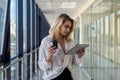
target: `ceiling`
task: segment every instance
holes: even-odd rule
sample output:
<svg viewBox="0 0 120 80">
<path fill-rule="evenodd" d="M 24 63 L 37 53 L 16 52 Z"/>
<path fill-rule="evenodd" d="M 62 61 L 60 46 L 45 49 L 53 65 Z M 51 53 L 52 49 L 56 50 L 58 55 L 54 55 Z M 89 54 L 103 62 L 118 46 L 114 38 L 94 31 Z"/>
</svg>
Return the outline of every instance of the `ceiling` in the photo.
<svg viewBox="0 0 120 80">
<path fill-rule="evenodd" d="M 87 8 L 96 0 L 35 0 L 35 1 L 39 7 L 42 11 L 49 23 L 51 26 L 52 23 L 55 19 L 60 13 L 66 13 L 72 17 L 74 19 L 75 18 Z"/>
</svg>

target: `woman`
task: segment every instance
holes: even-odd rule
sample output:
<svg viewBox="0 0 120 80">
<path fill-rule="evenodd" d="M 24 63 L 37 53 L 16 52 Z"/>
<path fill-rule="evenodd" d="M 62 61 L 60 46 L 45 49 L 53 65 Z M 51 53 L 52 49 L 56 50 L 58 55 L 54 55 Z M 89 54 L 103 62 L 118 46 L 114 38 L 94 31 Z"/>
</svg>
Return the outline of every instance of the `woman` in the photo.
<svg viewBox="0 0 120 80">
<path fill-rule="evenodd" d="M 60 14 L 57 18 L 53 26 L 53 28 L 52 26 L 49 32 L 49 35 L 44 38 L 41 43 L 39 54 L 39 59 L 38 64 L 41 70 L 42 69 L 44 71 L 43 78 L 45 80 L 73 80 L 71 74 L 71 73 L 68 68 L 69 66 L 74 64 L 76 63 L 74 58 L 77 54 L 78 58 L 81 58 L 84 54 L 85 53 L 84 50 L 79 51 L 78 53 L 74 55 L 65 55 L 65 52 L 69 51 L 74 45 L 72 40 L 71 38 L 71 34 L 73 30 L 74 23 L 73 19 L 72 19 L 66 14 Z M 50 44 L 52 40 L 57 40 L 58 42 L 58 47 L 53 46 Z"/>
</svg>

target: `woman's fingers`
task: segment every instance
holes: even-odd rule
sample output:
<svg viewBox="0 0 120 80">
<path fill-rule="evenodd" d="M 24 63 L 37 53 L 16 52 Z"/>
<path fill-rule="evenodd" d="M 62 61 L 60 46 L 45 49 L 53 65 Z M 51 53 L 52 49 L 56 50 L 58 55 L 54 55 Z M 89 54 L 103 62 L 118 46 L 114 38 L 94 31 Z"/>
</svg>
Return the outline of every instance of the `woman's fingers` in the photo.
<svg viewBox="0 0 120 80">
<path fill-rule="evenodd" d="M 84 55 L 85 51 L 85 49 L 83 49 L 77 52 L 79 58 L 80 58 Z"/>
<path fill-rule="evenodd" d="M 52 55 L 56 52 L 56 47 L 54 47 L 50 46 L 48 50 L 49 54 Z"/>
</svg>

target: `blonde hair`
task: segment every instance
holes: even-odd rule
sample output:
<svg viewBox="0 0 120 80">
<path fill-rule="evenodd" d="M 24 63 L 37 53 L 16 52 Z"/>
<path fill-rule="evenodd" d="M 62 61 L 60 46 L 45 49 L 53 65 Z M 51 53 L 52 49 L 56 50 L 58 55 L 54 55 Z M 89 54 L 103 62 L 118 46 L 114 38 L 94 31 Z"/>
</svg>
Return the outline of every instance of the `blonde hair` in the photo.
<svg viewBox="0 0 120 80">
<path fill-rule="evenodd" d="M 64 23 L 65 21 L 69 21 L 73 24 L 72 25 L 71 29 L 69 33 L 65 38 L 69 43 L 72 39 L 71 37 L 71 33 L 72 33 L 74 26 L 74 20 L 71 18 L 66 14 L 60 14 L 56 19 L 53 26 L 50 28 L 49 33 L 52 38 L 56 40 L 59 40 L 59 35 L 61 34 L 59 34 L 61 27 Z"/>
</svg>

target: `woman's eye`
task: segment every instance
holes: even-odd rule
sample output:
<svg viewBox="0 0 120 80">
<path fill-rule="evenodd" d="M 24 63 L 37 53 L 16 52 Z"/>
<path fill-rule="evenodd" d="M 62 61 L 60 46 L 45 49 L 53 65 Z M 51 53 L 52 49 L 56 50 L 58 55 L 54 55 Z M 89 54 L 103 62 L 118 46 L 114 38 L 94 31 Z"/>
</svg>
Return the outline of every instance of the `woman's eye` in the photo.
<svg viewBox="0 0 120 80">
<path fill-rule="evenodd" d="M 65 28 L 68 28 L 68 26 L 65 26 Z"/>
<path fill-rule="evenodd" d="M 71 27 L 67 25 L 68 26 L 65 26 L 66 29 L 71 28 Z"/>
<path fill-rule="evenodd" d="M 71 27 L 67 25 L 66 27 L 65 25 L 65 28 L 69 28 Z"/>
</svg>

